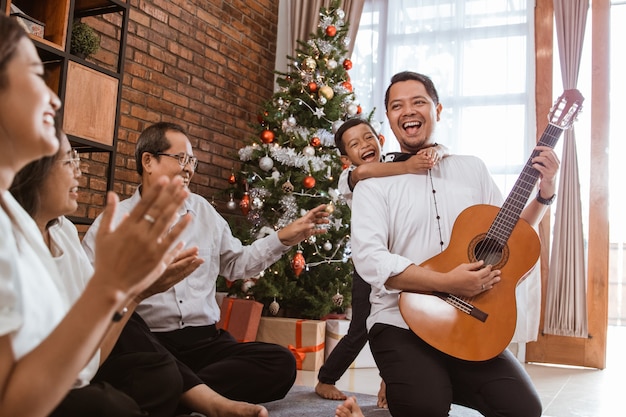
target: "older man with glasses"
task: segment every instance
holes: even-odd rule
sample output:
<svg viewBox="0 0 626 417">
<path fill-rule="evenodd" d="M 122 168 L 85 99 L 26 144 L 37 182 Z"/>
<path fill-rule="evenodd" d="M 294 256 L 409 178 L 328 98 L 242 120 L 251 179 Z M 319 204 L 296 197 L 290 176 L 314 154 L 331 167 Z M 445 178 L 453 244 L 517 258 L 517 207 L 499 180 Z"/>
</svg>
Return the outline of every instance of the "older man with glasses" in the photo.
<svg viewBox="0 0 626 417">
<path fill-rule="evenodd" d="M 257 275 L 277 260 L 294 245 L 315 234 L 324 233 L 324 229 L 316 226 L 328 222 L 325 205 L 320 205 L 282 229 L 246 246 L 233 236 L 227 223 L 207 200 L 200 196 L 192 193 L 180 210 L 180 216 L 189 213 L 193 216 L 192 223 L 180 238 L 190 246 L 196 246 L 198 251 L 176 261 L 165 273 L 171 275 L 172 282 L 180 281 L 168 290 L 145 299 L 136 309 L 158 340 L 184 364 L 181 368 L 185 390 L 203 382 L 227 398 L 254 403 L 267 402 L 283 398 L 294 383 L 296 375 L 295 359 L 289 350 L 278 345 L 257 342 L 239 343 L 226 331 L 215 329 L 221 315 L 215 296 L 217 275 L 233 280 Z M 170 123 L 157 123 L 144 130 L 138 140 L 135 153 L 137 168 L 143 182 L 134 195 L 118 205 L 117 221 L 138 202 L 142 191 L 153 186 L 155 179 L 163 175 L 171 177 L 181 176 L 188 185 L 197 166 L 197 160 L 185 131 L 178 125 Z M 83 246 L 93 262 L 95 236 L 100 223 L 98 217 L 83 239 Z"/>
</svg>

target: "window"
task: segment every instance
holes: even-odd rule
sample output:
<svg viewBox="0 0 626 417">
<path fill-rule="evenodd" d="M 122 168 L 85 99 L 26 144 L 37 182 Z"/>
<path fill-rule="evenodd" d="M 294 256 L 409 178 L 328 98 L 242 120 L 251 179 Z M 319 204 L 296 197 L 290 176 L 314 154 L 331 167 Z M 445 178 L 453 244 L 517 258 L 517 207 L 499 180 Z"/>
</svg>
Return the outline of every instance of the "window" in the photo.
<svg viewBox="0 0 626 417">
<path fill-rule="evenodd" d="M 505 196 L 513 185 L 527 160 L 536 141 L 534 96 L 534 2 L 524 0 L 366 0 L 352 56 L 353 68 L 350 72 L 355 91 L 364 110 L 377 108 L 373 119 L 383 124 L 382 132 L 386 138 L 385 152 L 398 150 L 398 145 L 387 125 L 383 106 L 385 90 L 392 75 L 408 69 L 431 76 L 437 87 L 444 110 L 437 131 L 436 141 L 447 145 L 455 153 L 477 155 L 485 161 Z"/>
</svg>

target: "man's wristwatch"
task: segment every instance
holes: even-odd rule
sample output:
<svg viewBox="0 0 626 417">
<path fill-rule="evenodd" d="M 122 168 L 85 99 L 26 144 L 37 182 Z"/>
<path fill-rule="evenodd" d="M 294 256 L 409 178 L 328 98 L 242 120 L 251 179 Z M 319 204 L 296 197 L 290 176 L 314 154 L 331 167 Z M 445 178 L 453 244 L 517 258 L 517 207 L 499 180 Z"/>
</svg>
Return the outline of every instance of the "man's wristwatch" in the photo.
<svg viewBox="0 0 626 417">
<path fill-rule="evenodd" d="M 553 194 L 550 198 L 546 199 L 542 198 L 540 194 L 540 190 L 537 192 L 536 199 L 540 204 L 545 205 L 551 205 L 554 201 L 556 197 L 556 194 Z"/>
</svg>

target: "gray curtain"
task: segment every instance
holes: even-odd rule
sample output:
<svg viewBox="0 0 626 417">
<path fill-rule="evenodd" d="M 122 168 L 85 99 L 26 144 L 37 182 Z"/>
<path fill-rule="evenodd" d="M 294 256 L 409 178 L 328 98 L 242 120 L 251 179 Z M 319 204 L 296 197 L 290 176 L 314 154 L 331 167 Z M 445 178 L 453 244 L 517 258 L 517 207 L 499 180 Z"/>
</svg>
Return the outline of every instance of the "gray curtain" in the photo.
<svg viewBox="0 0 626 417">
<path fill-rule="evenodd" d="M 580 189 L 574 127 L 564 131 L 564 139 L 558 193 L 549 276 L 546 297 L 546 310 L 544 324 L 544 333 L 565 336 L 588 337 L 587 321 L 586 272 Z M 554 0 L 555 18 L 562 76 L 565 89 L 576 88 L 582 51 L 587 14 L 589 7 L 589 0 Z"/>
<path fill-rule="evenodd" d="M 291 28 L 288 31 L 290 38 L 289 44 L 291 48 L 289 52 L 291 56 L 295 56 L 295 51 L 298 46 L 297 40 L 305 41 L 308 40 L 310 34 L 316 31 L 319 20 L 319 11 L 321 7 L 329 7 L 333 0 L 282 0 L 288 2 L 290 20 L 289 24 Z M 365 0 L 344 0 L 340 6 L 345 13 L 345 21 L 349 23 L 349 30 L 348 35 L 350 42 L 348 49 L 348 57 L 352 52 Z"/>
</svg>

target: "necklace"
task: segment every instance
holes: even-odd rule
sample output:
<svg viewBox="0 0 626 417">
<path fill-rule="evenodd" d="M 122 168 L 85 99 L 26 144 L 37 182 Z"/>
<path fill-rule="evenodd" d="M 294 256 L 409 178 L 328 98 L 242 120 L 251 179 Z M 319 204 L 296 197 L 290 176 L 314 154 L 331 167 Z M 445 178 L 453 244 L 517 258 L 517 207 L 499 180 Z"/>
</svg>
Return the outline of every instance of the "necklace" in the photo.
<svg viewBox="0 0 626 417">
<path fill-rule="evenodd" d="M 439 236 L 440 240 L 439 242 L 440 246 L 440 251 L 443 252 L 444 241 L 443 241 L 441 224 L 440 222 L 441 218 L 438 210 L 438 206 L 436 196 L 436 190 L 434 186 L 431 169 L 428 169 L 428 176 L 432 192 L 432 194 L 435 210 L 438 229 Z"/>
</svg>

